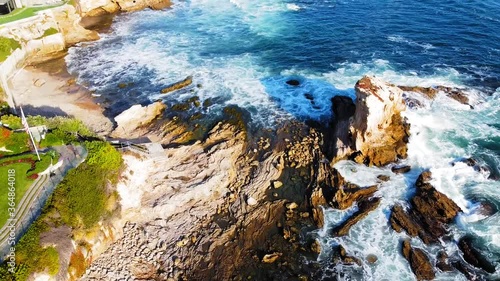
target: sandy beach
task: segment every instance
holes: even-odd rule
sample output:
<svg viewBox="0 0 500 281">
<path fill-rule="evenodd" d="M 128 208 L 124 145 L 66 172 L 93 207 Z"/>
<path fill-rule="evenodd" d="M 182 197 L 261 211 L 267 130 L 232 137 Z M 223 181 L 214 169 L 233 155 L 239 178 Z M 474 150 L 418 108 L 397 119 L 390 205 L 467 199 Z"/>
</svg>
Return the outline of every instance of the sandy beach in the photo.
<svg viewBox="0 0 500 281">
<path fill-rule="evenodd" d="M 113 125 L 110 119 L 104 116 L 103 109 L 93 101 L 91 94 L 88 90 L 77 84 L 75 78 L 68 73 L 66 67 L 63 57 L 45 63 L 34 66 L 29 66 L 19 70 L 9 82 L 17 105 L 23 106 L 25 113 L 32 115 L 54 116 L 58 115 L 75 117 L 81 120 L 88 126 L 100 135 L 107 135 L 112 129 Z"/>
</svg>

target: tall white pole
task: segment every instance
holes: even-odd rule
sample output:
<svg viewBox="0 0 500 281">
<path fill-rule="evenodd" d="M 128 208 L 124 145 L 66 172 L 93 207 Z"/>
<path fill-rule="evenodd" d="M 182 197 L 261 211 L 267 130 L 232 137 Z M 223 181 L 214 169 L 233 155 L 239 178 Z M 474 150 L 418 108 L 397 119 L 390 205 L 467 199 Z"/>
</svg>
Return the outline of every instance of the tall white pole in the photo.
<svg viewBox="0 0 500 281">
<path fill-rule="evenodd" d="M 20 107 L 20 109 L 22 117 L 22 123 L 25 129 L 29 135 L 34 148 L 37 155 L 39 161 L 41 160 L 39 154 L 37 147 L 37 146 L 32 135 L 26 118 L 25 117 L 22 107 Z"/>
</svg>

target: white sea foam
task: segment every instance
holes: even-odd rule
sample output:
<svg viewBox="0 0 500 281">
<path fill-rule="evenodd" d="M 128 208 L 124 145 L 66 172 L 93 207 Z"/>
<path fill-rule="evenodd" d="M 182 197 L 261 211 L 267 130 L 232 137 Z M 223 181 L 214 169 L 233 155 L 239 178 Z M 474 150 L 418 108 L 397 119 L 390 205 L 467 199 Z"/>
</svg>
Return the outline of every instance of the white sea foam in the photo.
<svg viewBox="0 0 500 281">
<path fill-rule="evenodd" d="M 286 4 L 286 8 L 289 10 L 294 11 L 298 11 L 302 9 L 299 5 L 293 4 Z"/>
<path fill-rule="evenodd" d="M 433 49 L 436 47 L 431 44 L 427 43 L 419 43 L 399 35 L 390 35 L 392 36 L 388 36 L 387 39 L 392 42 L 398 43 L 402 43 L 407 44 L 411 46 L 415 46 L 425 49 L 423 50 L 428 50 Z"/>
</svg>

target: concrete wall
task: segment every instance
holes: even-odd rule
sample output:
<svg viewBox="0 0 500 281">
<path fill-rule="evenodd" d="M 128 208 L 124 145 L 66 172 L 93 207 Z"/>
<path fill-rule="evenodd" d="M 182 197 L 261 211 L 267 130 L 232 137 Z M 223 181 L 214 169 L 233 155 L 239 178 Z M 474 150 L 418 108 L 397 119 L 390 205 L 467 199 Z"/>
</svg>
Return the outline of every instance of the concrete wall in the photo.
<svg viewBox="0 0 500 281">
<path fill-rule="evenodd" d="M 15 98 L 12 96 L 8 82 L 11 77 L 16 73 L 17 69 L 24 66 L 28 57 L 36 57 L 64 50 L 65 46 L 65 41 L 63 35 L 59 33 L 43 37 L 45 31 L 51 28 L 59 29 L 58 24 L 51 9 L 40 13 L 33 17 L 6 24 L 0 26 L 0 37 L 12 38 L 21 43 L 22 48 L 14 51 L 4 62 L 0 63 L 0 86 L 6 94 L 9 105 L 15 109 Z"/>
</svg>

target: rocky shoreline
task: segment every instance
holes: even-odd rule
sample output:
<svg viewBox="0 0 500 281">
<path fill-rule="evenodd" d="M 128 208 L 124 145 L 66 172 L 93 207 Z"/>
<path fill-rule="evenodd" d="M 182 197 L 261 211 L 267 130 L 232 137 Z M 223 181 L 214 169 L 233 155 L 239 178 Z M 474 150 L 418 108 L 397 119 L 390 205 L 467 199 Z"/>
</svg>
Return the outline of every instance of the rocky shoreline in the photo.
<svg viewBox="0 0 500 281">
<path fill-rule="evenodd" d="M 82 280 L 122 279 L 131 280 L 315 280 L 321 276 L 322 264 L 315 259 L 322 249 L 308 233 L 324 224 L 323 208 L 327 206 L 342 210 L 357 205 L 358 211 L 331 231 L 333 236 L 349 235 L 349 229 L 378 207 L 381 200 L 376 194 L 378 185 L 363 187 L 347 182 L 333 166 L 340 159 L 351 159 L 364 165 L 386 165 L 404 157 L 409 136 L 409 126 L 404 120 L 405 103 L 402 90 L 376 78 L 366 76 L 356 84 L 357 99 L 365 102 L 358 105 L 346 100 L 332 99 L 332 110 L 336 118 L 322 128 L 311 128 L 300 122 L 290 122 L 267 138 L 254 136 L 240 125 L 244 120 L 223 119 L 204 137 L 191 144 L 186 142 L 165 150 L 171 164 L 151 169 L 149 176 L 160 172 L 162 179 L 143 183 L 140 208 L 144 214 L 140 221 L 125 219 L 124 234 L 92 263 Z M 411 209 L 407 210 L 401 205 L 394 205 L 388 224 L 394 231 L 408 233 L 408 238 L 401 241 L 401 255 L 405 257 L 418 280 L 433 280 L 436 270 L 460 272 L 469 278 L 482 278 L 495 267 L 470 243 L 459 242 L 464 256 L 447 257 L 445 251 L 432 258 L 422 249 L 412 246 L 412 239 L 422 239 L 426 244 L 449 238 L 446 228 L 461 210 L 456 204 L 429 184 L 431 174 L 424 171 L 416 183 L 416 195 L 410 199 Z M 135 116 L 145 116 L 131 125 L 118 124 L 137 137 L 145 136 L 163 143 L 173 137 L 164 135 L 166 131 L 184 134 L 183 124 L 162 119 L 163 104 L 157 103 L 141 109 L 136 108 Z M 333 262 L 356 266 L 376 261 L 377 257 L 358 257 L 347 254 L 348 250 L 341 247 L 334 253 Z M 204 197 L 187 197 L 190 203 L 179 208 L 178 200 L 163 189 L 168 186 L 183 194 L 204 190 Z M 229 174 L 218 185 L 222 190 L 207 189 L 207 184 L 222 171 Z M 200 182 L 197 170 L 189 167 L 199 167 L 213 172 Z M 232 148 L 236 148 L 218 160 L 211 160 L 211 155 Z M 394 166 L 394 173 L 403 173 L 412 168 Z M 221 166 L 222 160 L 232 158 L 230 166 Z M 170 204 L 176 204 L 175 214 L 171 214 Z M 374 108 L 390 109 L 382 114 Z M 190 159 L 187 164 L 181 157 Z M 234 114 L 236 119 L 244 114 Z M 331 130 L 334 134 L 322 133 Z M 380 176 L 381 181 L 389 179 Z"/>
<path fill-rule="evenodd" d="M 332 98 L 333 118 L 330 123 L 310 126 L 298 121 L 286 122 L 282 127 L 255 131 L 248 129 L 247 112 L 243 109 L 229 106 L 223 109 L 218 118 L 204 123 L 193 117 L 171 116 L 173 109 L 158 101 L 146 107 L 137 105 L 120 114 L 111 123 L 103 114 L 101 108 L 93 108 L 92 112 L 101 117 L 89 117 L 85 106 L 77 114 L 60 106 L 62 110 L 81 119 L 102 135 L 120 139 L 148 139 L 163 145 L 164 151 L 154 156 L 129 151 L 124 153 L 127 168 L 117 189 L 122 199 L 120 213 L 102 224 L 94 237 L 81 239 L 86 245 L 74 245 L 71 255 L 83 256 L 88 266 L 82 277 L 70 268 L 66 280 L 156 280 L 317 280 L 322 275 L 323 265 L 316 259 L 323 249 L 308 233 L 324 225 L 324 208 L 347 209 L 357 205 L 357 211 L 333 229 L 331 236 L 348 236 L 350 228 L 380 206 L 381 198 L 377 193 L 379 186 L 359 186 L 347 181 L 333 165 L 339 161 L 347 159 L 369 166 L 384 166 L 406 158 L 411 126 L 404 116 L 406 107 L 422 107 L 422 101 L 407 93 L 422 94 L 422 99 L 431 99 L 443 94 L 461 103 L 471 106 L 466 94 L 460 89 L 444 87 L 428 88 L 392 85 L 375 77 L 365 76 L 356 85 L 356 103 L 346 96 Z M 443 239 L 453 241 L 447 230 L 461 210 L 453 201 L 430 185 L 431 173 L 423 172 L 415 184 L 416 193 L 404 204 L 394 205 L 386 225 L 405 237 L 398 248 L 407 260 L 418 281 L 434 279 L 437 271 L 454 271 L 472 279 L 483 279 L 495 270 L 495 266 L 475 247 L 471 239 L 465 237 L 456 242 L 463 253 L 448 257 L 444 249 L 435 257 L 418 247 L 417 239 L 437 247 Z M 148 7 L 161 8 L 169 6 L 169 1 L 146 1 L 134 6 L 128 1 L 111 2 L 95 7 L 80 1 L 82 15 L 93 17 Z M 349 255 L 349 250 L 340 246 L 333 250 L 332 263 L 359 266 L 376 262 L 377 256 L 364 257 Z M 165 88 L 165 92 L 174 91 L 192 82 L 187 79 L 178 85 Z M 198 100 L 194 99 L 177 107 L 203 107 Z M 394 173 L 404 173 L 412 168 L 395 166 Z M 89 106 L 89 92 L 84 92 L 85 102 Z M 77 99 L 63 102 L 67 104 L 81 102 Z M 71 90 L 65 89 L 60 96 L 67 95 Z M 380 175 L 381 182 L 389 178 Z M 44 104 L 31 104 L 36 108 Z"/>
</svg>

